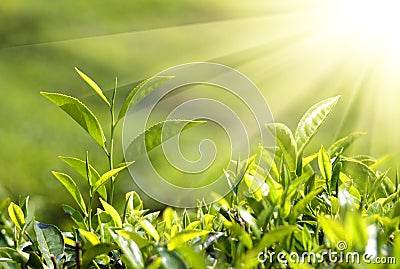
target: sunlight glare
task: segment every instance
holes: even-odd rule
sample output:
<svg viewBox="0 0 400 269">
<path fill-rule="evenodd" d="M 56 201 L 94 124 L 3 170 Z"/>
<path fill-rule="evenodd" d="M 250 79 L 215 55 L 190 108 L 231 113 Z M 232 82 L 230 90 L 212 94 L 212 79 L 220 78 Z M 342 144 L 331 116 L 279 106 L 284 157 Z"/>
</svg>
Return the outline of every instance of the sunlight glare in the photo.
<svg viewBox="0 0 400 269">
<path fill-rule="evenodd" d="M 392 0 L 350 0 L 345 1 L 336 1 L 330 7 L 331 11 L 328 19 L 329 19 L 336 29 L 338 31 L 349 34 L 349 39 L 360 45 L 360 49 L 366 48 L 370 50 L 369 52 L 381 53 L 390 50 L 400 55 L 400 36 L 399 32 L 400 18 L 399 14 L 400 8 L 400 2 Z"/>
</svg>

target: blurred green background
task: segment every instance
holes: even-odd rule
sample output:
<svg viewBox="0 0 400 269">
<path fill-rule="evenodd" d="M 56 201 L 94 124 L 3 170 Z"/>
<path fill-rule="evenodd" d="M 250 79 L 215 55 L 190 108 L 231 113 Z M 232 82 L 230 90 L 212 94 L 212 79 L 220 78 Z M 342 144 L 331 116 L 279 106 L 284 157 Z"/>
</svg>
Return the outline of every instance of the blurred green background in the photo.
<svg viewBox="0 0 400 269">
<path fill-rule="evenodd" d="M 307 108 L 319 100 L 340 94 L 342 98 L 332 117 L 323 128 L 309 151 L 315 150 L 320 142 L 327 145 L 336 139 L 353 131 L 365 131 L 369 134 L 356 143 L 351 150 L 356 153 L 371 154 L 378 157 L 394 154 L 388 165 L 393 173 L 397 164 L 399 148 L 398 127 L 400 112 L 397 106 L 399 89 L 397 47 L 382 48 L 382 44 L 373 47 L 366 38 L 360 38 L 350 31 L 358 29 L 340 25 L 344 22 L 340 17 L 332 17 L 332 7 L 323 5 L 320 1 L 242 1 L 234 0 L 212 1 L 169 1 L 165 0 L 145 1 L 63 1 L 51 2 L 40 0 L 31 3 L 20 0 L 0 2 L 0 198 L 11 196 L 15 200 L 20 195 L 30 195 L 34 201 L 37 218 L 44 222 L 53 221 L 64 215 L 59 205 L 70 201 L 67 194 L 51 175 L 50 170 L 70 171 L 57 157 L 58 155 L 84 157 L 86 149 L 90 151 L 94 163 L 98 162 L 102 171 L 107 168 L 99 162 L 104 156 L 87 134 L 61 111 L 42 97 L 38 91 L 62 92 L 81 98 L 98 114 L 107 115 L 99 100 L 72 69 L 77 66 L 93 78 L 109 94 L 117 75 L 122 96 L 126 95 L 136 82 L 175 65 L 191 62 L 206 61 L 220 63 L 239 70 L 256 84 L 266 98 L 276 121 L 285 122 L 293 129 Z M 126 174 L 118 185 L 120 194 L 132 187 L 132 182 Z"/>
</svg>

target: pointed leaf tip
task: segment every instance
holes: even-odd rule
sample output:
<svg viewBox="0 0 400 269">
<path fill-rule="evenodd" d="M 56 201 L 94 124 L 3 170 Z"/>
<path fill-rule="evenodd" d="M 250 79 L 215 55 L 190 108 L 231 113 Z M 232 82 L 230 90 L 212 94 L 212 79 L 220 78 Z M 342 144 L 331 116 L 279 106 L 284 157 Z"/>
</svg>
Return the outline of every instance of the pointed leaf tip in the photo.
<svg viewBox="0 0 400 269">
<path fill-rule="evenodd" d="M 104 150 L 105 146 L 105 137 L 102 129 L 100 124 L 98 120 L 92 111 L 83 103 L 78 99 L 74 97 L 59 93 L 55 93 L 41 92 L 41 94 L 64 111 L 88 133 Z"/>
<path fill-rule="evenodd" d="M 103 93 L 103 92 L 96 82 L 94 82 L 91 78 L 81 71 L 76 67 L 75 68 L 76 71 L 82 79 L 91 87 L 106 104 L 110 107 L 111 107 L 111 104 Z"/>
<path fill-rule="evenodd" d="M 294 137 L 297 143 L 298 154 L 301 154 L 310 141 L 315 135 L 326 120 L 337 103 L 340 97 L 340 95 L 320 101 L 310 108 L 306 112 L 301 119 L 298 124 Z"/>
</svg>

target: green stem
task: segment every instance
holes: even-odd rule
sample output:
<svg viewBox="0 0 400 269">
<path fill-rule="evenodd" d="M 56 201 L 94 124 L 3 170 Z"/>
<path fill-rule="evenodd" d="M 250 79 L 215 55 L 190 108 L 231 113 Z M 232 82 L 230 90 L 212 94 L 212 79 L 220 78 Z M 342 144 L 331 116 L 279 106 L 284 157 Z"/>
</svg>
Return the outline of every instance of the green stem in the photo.
<svg viewBox="0 0 400 269">
<path fill-rule="evenodd" d="M 93 197 L 92 190 L 90 190 L 89 204 L 88 213 L 88 224 L 89 230 L 91 233 L 92 229 L 92 213 Z"/>
<path fill-rule="evenodd" d="M 109 152 L 108 156 L 109 166 L 109 170 L 111 170 L 114 168 L 113 163 L 113 157 L 114 139 L 114 124 L 112 124 L 111 129 L 111 135 Z M 113 175 L 110 182 L 111 186 L 109 199 L 108 203 L 112 205 L 113 201 L 114 191 L 115 186 L 114 182 L 115 178 Z M 112 118 L 113 116 L 113 111 L 112 113 Z"/>
<path fill-rule="evenodd" d="M 115 118 L 115 113 L 114 108 L 116 95 L 117 87 L 117 79 L 116 77 L 115 86 L 112 98 L 110 109 L 111 122 L 110 131 L 110 142 L 108 154 L 109 168 L 110 170 L 114 169 L 114 162 L 113 158 L 114 152 L 114 137 L 116 125 Z M 110 184 L 111 184 L 110 188 L 110 192 L 109 199 L 108 203 L 112 205 L 113 203 L 114 192 L 115 186 L 115 177 L 114 175 L 111 179 Z"/>
</svg>

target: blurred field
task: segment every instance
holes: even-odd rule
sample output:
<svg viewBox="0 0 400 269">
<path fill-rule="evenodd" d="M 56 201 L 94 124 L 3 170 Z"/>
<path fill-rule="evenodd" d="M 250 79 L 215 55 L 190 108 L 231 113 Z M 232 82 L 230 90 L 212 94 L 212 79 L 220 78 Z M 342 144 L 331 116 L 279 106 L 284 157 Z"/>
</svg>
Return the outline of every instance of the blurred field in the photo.
<svg viewBox="0 0 400 269">
<path fill-rule="evenodd" d="M 324 14 L 317 1 L 297 1 L 291 4 L 285 4 L 274 1 L 169 1 L 165 0 L 147 1 L 115 1 L 111 4 L 95 1 L 49 3 L 42 0 L 30 5 L 21 0 L 0 2 L 0 198 L 7 196 L 30 195 L 35 202 L 37 212 L 42 221 L 49 221 L 62 214 L 59 204 L 70 200 L 50 173 L 51 170 L 70 171 L 57 159 L 58 155 L 84 157 L 85 151 L 90 150 L 94 163 L 99 162 L 103 154 L 83 131 L 62 112 L 40 96 L 39 91 L 59 91 L 82 98 L 100 115 L 107 115 L 100 105 L 100 101 L 74 72 L 75 65 L 86 72 L 106 90 L 112 89 L 115 76 L 118 76 L 121 94 L 125 95 L 137 81 L 175 65 L 198 61 L 209 61 L 227 65 L 240 71 L 252 80 L 263 93 L 277 121 L 284 122 L 293 128 L 305 110 L 312 104 L 325 98 L 340 94 L 342 98 L 333 116 L 318 136 L 319 140 L 309 150 L 315 149 L 318 143 L 328 143 L 352 131 L 365 131 L 369 134 L 356 143 L 352 151 L 382 156 L 393 153 L 395 157 L 389 166 L 395 167 L 400 145 L 397 133 L 400 113 L 397 104 L 400 81 L 392 76 L 394 68 L 379 64 L 379 52 L 371 59 L 364 57 L 368 54 L 358 48 L 366 44 L 350 44 L 350 38 L 326 26 Z M 119 184 L 120 191 L 133 186 L 127 176 Z M 49 205 L 51 212 L 45 211 L 43 205 Z"/>
</svg>

